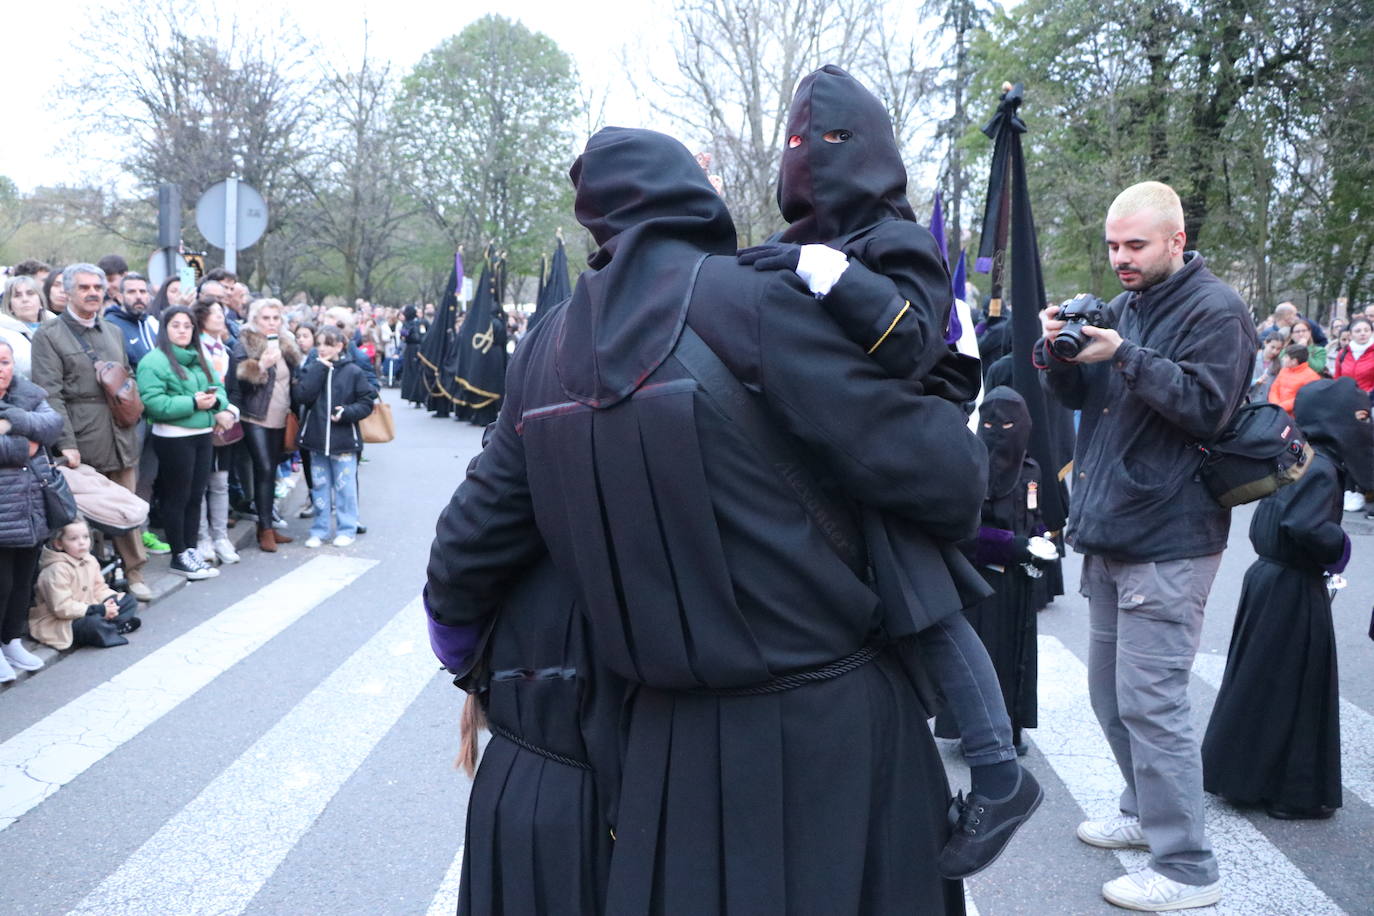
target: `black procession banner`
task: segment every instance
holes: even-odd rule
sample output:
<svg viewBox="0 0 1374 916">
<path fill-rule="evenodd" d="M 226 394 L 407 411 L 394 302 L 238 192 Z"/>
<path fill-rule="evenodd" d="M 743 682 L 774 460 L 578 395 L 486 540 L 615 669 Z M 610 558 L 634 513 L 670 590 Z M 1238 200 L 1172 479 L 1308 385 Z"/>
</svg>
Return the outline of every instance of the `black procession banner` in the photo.
<svg viewBox="0 0 1374 916">
<path fill-rule="evenodd" d="M 530 316 L 528 324 L 532 327 L 542 315 L 554 306 L 570 297 L 572 292 L 567 259 L 561 228 L 557 234 L 556 248 L 551 260 L 547 276 L 543 280 L 536 303 L 536 311 Z"/>
<path fill-rule="evenodd" d="M 1005 86 L 996 114 L 982 131 L 995 142 L 978 258 L 978 268 L 992 270 L 989 315 L 1001 313 L 1004 275 L 1010 233 L 1010 267 L 1013 388 L 1025 399 L 1032 421 L 1029 451 L 1047 477 L 1052 474 L 1062 483 L 1070 468 L 1073 451 L 1072 415 L 1059 405 L 1048 402 L 1032 360 L 1032 347 L 1042 335 L 1038 314 L 1046 304 L 1043 276 L 1026 175 L 1021 136 L 1028 129 L 1017 112 L 1023 101 L 1023 85 Z M 1040 505 L 1046 526 L 1053 532 L 1062 529 L 1068 513 L 1066 489 L 1062 486 L 1041 486 Z"/>
<path fill-rule="evenodd" d="M 457 417 L 482 426 L 494 421 L 499 411 L 505 383 L 507 330 L 505 314 L 501 305 L 505 273 L 505 258 L 489 245 L 485 253 L 482 271 L 466 316 L 456 336 L 452 354 L 444 365 L 443 380 L 456 408 Z"/>
<path fill-rule="evenodd" d="M 458 314 L 458 294 L 464 277 L 461 248 L 455 254 L 454 266 L 437 312 L 420 348 L 418 357 L 422 381 L 428 396 L 427 408 L 447 413 L 453 399 L 448 392 L 442 369 L 452 354 Z"/>
</svg>

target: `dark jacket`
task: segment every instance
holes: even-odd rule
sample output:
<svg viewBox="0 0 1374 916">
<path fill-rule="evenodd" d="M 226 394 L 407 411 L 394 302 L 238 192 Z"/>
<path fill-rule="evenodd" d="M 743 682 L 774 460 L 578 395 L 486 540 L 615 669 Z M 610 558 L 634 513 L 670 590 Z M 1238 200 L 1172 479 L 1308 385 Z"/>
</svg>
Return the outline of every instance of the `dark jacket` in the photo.
<svg viewBox="0 0 1374 916">
<path fill-rule="evenodd" d="M 362 371 L 369 386 L 375 391 L 381 387 L 371 358 L 349 339 L 348 344 L 350 360 Z"/>
<path fill-rule="evenodd" d="M 302 363 L 302 357 L 290 333 L 280 335 L 279 342 L 283 359 L 276 366 L 263 370 L 260 360 L 267 347 L 267 336 L 246 326 L 231 351 L 235 364 L 231 371 L 237 376 L 237 386 L 229 386 L 229 394 L 240 411 L 242 419 L 262 420 L 266 414 L 271 398 L 271 390 L 279 372 L 285 371 L 289 374 Z"/>
<path fill-rule="evenodd" d="M 305 364 L 292 385 L 293 403 L 304 409 L 299 441 L 302 448 L 331 455 L 358 451 L 363 444 L 357 424 L 371 413 L 378 394 L 368 383 L 361 369 L 354 362 L 343 361 L 336 365 L 328 365 L 318 359 L 311 359 Z M 333 410 L 343 406 L 343 413 L 339 422 L 331 419 Z"/>
<path fill-rule="evenodd" d="M 1047 353 L 1042 341 L 1036 344 L 1035 363 L 1046 367 L 1041 379 L 1046 389 L 1068 407 L 1083 411 L 1074 459 L 1068 539 L 1080 552 L 1133 562 L 1154 562 L 1214 554 L 1226 547 L 1231 513 L 1219 506 L 1195 476 L 1200 458 L 1196 445 L 1219 435 L 1243 402 L 1258 341 L 1247 307 L 1236 292 L 1207 270 L 1201 255 L 1188 251 L 1182 270 L 1146 291 L 1122 293 L 1108 307 L 1123 342 L 1111 360 L 1087 365 L 1062 362 Z"/>
<path fill-rule="evenodd" d="M 156 319 L 146 313 L 138 315 L 129 312 L 120 304 L 112 302 L 103 313 L 106 320 L 118 328 L 123 337 L 125 351 L 131 366 L 136 367 L 143 356 L 156 346 L 158 323 Z"/>
<path fill-rule="evenodd" d="M 93 364 L 77 339 L 82 338 L 90 345 L 97 358 L 128 365 L 120 329 L 100 316 L 96 317 L 94 327 L 86 328 L 76 321 L 68 310 L 58 320 L 45 322 L 34 334 L 32 352 L 32 381 L 47 392 L 48 404 L 64 418 L 63 431 L 55 446 L 59 449 L 77 448 L 80 452 L 82 462 L 103 473 L 116 471 L 136 465 L 140 455 L 137 426 L 122 429 L 116 424 L 96 375 Z"/>
<path fill-rule="evenodd" d="M 62 432 L 62 417 L 48 405 L 41 388 L 15 374 L 5 397 L 0 398 L 0 417 L 9 421 L 12 427 L 9 433 L 0 436 L 0 548 L 33 547 L 47 538 L 49 533 L 43 496 L 34 469 L 45 476 L 51 471 L 44 449 L 56 443 Z M 42 446 L 31 459 L 27 453 L 30 440 Z"/>
</svg>

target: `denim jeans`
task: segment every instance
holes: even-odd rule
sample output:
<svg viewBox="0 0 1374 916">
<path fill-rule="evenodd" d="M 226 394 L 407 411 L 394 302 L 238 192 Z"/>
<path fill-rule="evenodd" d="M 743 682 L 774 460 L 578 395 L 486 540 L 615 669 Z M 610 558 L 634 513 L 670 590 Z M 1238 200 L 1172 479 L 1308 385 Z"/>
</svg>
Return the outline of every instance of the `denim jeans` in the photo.
<svg viewBox="0 0 1374 916">
<path fill-rule="evenodd" d="M 954 613 L 918 633 L 917 639 L 923 657 L 932 670 L 934 678 L 946 701 L 946 708 L 959 728 L 964 758 L 968 766 L 983 766 L 1016 759 L 1011 726 L 996 671 L 980 638 L 962 613 Z"/>
<path fill-rule="evenodd" d="M 324 539 L 330 536 L 331 522 L 331 509 L 337 517 L 337 535 L 356 536 L 358 507 L 357 492 L 357 454 L 343 453 L 333 456 L 312 450 L 312 479 L 311 491 L 312 503 L 316 512 L 310 531 L 311 536 Z"/>
</svg>

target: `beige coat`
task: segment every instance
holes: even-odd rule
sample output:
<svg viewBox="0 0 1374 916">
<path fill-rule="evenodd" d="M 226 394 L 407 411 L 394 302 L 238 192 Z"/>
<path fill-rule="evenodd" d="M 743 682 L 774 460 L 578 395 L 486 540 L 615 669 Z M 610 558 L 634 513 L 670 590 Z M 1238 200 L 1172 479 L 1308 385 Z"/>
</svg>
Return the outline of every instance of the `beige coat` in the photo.
<svg viewBox="0 0 1374 916">
<path fill-rule="evenodd" d="M 125 429 L 116 425 L 96 376 L 93 364 L 73 334 L 81 335 L 89 342 L 97 358 L 129 365 L 124 349 L 123 337 L 117 328 L 97 316 L 94 328 L 86 328 L 64 314 L 60 319 L 46 322 L 34 333 L 31 356 L 33 382 L 46 390 L 48 403 L 64 418 L 64 431 L 57 444 L 58 449 L 78 448 L 83 462 L 102 472 L 112 472 L 137 465 L 140 458 L 137 426 Z"/>
<path fill-rule="evenodd" d="M 42 552 L 36 591 L 37 601 L 30 613 L 29 631 L 34 639 L 61 651 L 70 648 L 73 642 L 72 621 L 85 616 L 90 605 L 100 604 L 117 594 L 103 581 L 99 563 L 90 553 L 79 561 L 65 553 L 45 546 Z"/>
</svg>

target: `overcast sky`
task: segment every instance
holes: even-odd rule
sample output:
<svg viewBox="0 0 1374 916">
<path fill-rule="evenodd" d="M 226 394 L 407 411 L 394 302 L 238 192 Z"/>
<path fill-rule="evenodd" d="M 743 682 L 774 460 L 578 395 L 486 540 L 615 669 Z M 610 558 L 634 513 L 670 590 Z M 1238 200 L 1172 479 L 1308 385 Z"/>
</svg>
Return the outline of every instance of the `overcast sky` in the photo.
<svg viewBox="0 0 1374 916">
<path fill-rule="evenodd" d="M 249 20 L 258 15 L 271 22 L 284 10 L 312 40 L 344 61 L 358 59 L 366 21 L 373 53 L 393 62 L 393 72 L 406 73 L 427 50 L 492 11 L 522 21 L 527 27 L 548 35 L 575 58 L 584 86 L 605 95 L 607 123 L 665 128 L 638 102 L 622 71 L 621 51 L 627 48 L 635 60 L 664 60 L 672 22 L 669 0 L 604 0 L 593 5 L 566 0 L 466 0 L 456 3 L 437 3 L 432 0 L 239 0 L 222 6 Z M 4 77 L 0 79 L 0 104 L 10 128 L 0 143 L 0 174 L 11 178 L 26 192 L 39 185 L 78 181 L 95 163 L 77 161 L 61 143 L 66 124 L 54 94 L 80 60 L 63 46 L 62 35 L 70 33 L 111 32 L 110 52 L 118 54 L 118 28 L 94 24 L 114 22 L 122 11 L 137 8 L 140 0 L 17 0 L 7 3 L 0 27 L 5 53 Z"/>
</svg>

